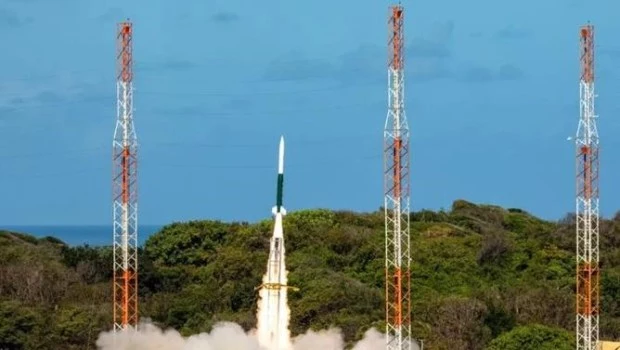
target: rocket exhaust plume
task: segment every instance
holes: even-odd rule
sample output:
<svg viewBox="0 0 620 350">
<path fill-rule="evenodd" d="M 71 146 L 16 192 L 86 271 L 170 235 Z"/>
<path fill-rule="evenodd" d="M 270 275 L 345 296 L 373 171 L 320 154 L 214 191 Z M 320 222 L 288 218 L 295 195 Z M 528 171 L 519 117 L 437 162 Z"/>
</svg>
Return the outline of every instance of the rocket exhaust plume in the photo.
<svg viewBox="0 0 620 350">
<path fill-rule="evenodd" d="M 284 170 L 284 140 L 282 136 L 279 145 L 278 170 L 276 204 L 272 210 L 275 219 L 273 233 L 270 243 L 270 250 L 266 272 L 259 288 L 259 295 L 257 315 L 257 334 L 258 340 L 262 347 L 271 350 L 292 350 L 289 328 L 290 310 L 287 303 L 287 280 L 287 273 L 285 265 L 285 251 L 282 221 L 286 211 L 282 205 Z"/>
</svg>

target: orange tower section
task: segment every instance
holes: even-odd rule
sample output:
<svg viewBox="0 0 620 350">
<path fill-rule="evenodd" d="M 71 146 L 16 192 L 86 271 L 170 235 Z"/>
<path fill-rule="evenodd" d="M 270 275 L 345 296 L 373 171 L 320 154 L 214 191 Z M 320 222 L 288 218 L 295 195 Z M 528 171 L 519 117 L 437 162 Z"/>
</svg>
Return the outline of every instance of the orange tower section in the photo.
<svg viewBox="0 0 620 350">
<path fill-rule="evenodd" d="M 404 38 L 403 25 L 404 9 L 400 4 L 390 7 L 388 51 L 388 111 L 384 131 L 384 181 L 385 239 L 386 335 L 387 349 L 408 349 L 412 348 L 411 339 L 410 247 L 409 211 L 409 132 L 404 105 Z"/>
<path fill-rule="evenodd" d="M 136 328 L 138 323 L 138 289 L 137 222 L 137 140 L 133 120 L 133 59 L 132 44 L 133 28 L 131 23 L 129 21 L 118 24 L 117 45 L 117 118 L 113 143 L 113 212 L 114 220 L 113 229 L 114 247 L 113 288 L 114 302 L 113 313 L 115 331 Z"/>
</svg>

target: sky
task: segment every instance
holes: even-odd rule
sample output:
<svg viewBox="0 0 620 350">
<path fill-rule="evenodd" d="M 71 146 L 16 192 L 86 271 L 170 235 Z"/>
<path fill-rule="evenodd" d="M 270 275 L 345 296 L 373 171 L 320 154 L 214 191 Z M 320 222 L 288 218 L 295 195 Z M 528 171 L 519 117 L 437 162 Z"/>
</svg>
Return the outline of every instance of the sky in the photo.
<svg viewBox="0 0 620 350">
<path fill-rule="evenodd" d="M 117 23 L 129 18 L 134 24 L 134 118 L 139 144 L 139 223 L 158 224 L 196 219 L 257 220 L 268 218 L 275 199 L 278 140 L 283 134 L 286 142 L 284 205 L 289 211 L 318 207 L 372 212 L 383 205 L 382 142 L 387 106 L 387 25 L 389 1 L 186 0 L 182 1 L 6 0 L 0 3 L 0 41 L 4 48 L 0 61 L 0 142 L 1 177 L 0 225 L 106 224 L 112 221 L 111 152 L 116 113 L 115 44 Z M 526 0 L 509 2 L 488 0 L 404 1 L 406 50 L 406 111 L 411 133 L 411 205 L 414 210 L 450 208 L 455 199 L 520 208 L 553 221 L 574 210 L 575 180 L 574 142 L 566 140 L 576 132 L 579 110 L 579 26 L 590 20 L 595 26 L 597 111 L 601 141 L 601 212 L 611 217 L 620 207 L 620 138 L 614 136 L 620 132 L 620 86 L 614 82 L 619 73 L 620 45 L 616 38 L 620 25 L 614 15 L 620 8 L 616 1 Z"/>
</svg>

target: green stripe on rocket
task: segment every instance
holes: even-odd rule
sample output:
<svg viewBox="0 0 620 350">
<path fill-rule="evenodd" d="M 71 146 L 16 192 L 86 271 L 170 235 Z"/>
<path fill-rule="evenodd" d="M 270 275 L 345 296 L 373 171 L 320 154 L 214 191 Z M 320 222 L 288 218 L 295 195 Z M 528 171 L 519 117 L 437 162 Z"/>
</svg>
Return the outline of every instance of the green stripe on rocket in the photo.
<svg viewBox="0 0 620 350">
<path fill-rule="evenodd" d="M 283 188 L 283 174 L 278 174 L 277 183 L 277 193 L 276 204 L 277 212 L 280 212 L 281 206 L 282 208 Z"/>
</svg>

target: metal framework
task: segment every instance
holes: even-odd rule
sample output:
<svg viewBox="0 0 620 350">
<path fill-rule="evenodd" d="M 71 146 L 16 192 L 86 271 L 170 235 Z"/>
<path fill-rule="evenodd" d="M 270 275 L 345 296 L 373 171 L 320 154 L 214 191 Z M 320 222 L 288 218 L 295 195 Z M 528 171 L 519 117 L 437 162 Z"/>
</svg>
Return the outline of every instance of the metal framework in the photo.
<svg viewBox="0 0 620 350">
<path fill-rule="evenodd" d="M 137 236 L 137 141 L 132 114 L 133 110 L 132 85 L 133 76 L 132 37 L 132 24 L 127 21 L 118 24 L 117 47 L 117 120 L 115 128 L 113 144 L 113 198 L 114 280 L 113 284 L 114 304 L 113 308 L 114 318 L 114 331 L 138 327 L 138 297 L 137 293 L 138 273 Z"/>
<path fill-rule="evenodd" d="M 594 350 L 598 349 L 599 333 L 599 189 L 598 185 L 599 163 L 599 139 L 596 124 L 596 116 L 594 110 L 594 29 L 592 25 L 588 24 L 580 28 L 581 53 L 580 106 L 580 118 L 576 138 L 576 156 L 577 160 L 576 181 L 577 186 L 576 207 L 576 336 L 576 350 Z"/>
<path fill-rule="evenodd" d="M 384 193 L 385 223 L 386 323 L 386 341 L 387 349 L 411 349 L 411 313 L 410 268 L 409 193 L 409 131 L 404 108 L 404 49 L 403 18 L 404 10 L 401 4 L 390 7 L 388 49 L 389 47 L 388 68 L 388 111 L 384 131 Z"/>
</svg>

